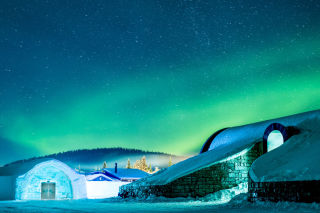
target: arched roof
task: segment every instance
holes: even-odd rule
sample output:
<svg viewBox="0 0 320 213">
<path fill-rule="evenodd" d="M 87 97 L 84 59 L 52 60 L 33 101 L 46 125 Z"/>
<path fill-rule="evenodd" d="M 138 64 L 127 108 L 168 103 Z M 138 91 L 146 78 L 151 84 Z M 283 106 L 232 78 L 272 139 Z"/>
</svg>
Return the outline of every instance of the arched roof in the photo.
<svg viewBox="0 0 320 213">
<path fill-rule="evenodd" d="M 55 167 L 62 171 L 67 175 L 69 176 L 71 180 L 75 177 L 75 176 L 80 175 L 67 165 L 64 163 L 58 160 L 54 159 L 42 159 L 42 160 L 34 162 L 32 162 L 26 166 L 23 166 L 19 169 L 21 174 L 22 171 L 23 173 L 25 169 L 28 169 L 23 175 L 28 173 L 32 171 L 32 170 L 41 169 L 46 167 L 51 166 Z"/>
<path fill-rule="evenodd" d="M 212 143 L 216 136 L 222 132 L 223 131 L 227 129 L 228 128 L 225 128 L 221 129 L 212 134 L 206 141 L 202 147 L 200 151 L 200 154 L 208 151 Z"/>
</svg>

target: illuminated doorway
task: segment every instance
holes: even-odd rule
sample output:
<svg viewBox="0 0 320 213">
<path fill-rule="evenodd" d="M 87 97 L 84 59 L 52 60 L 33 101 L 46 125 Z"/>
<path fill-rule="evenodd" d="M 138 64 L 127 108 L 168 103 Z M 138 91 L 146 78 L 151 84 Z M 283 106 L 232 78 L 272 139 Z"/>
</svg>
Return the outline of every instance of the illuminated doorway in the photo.
<svg viewBox="0 0 320 213">
<path fill-rule="evenodd" d="M 268 135 L 267 142 L 267 152 L 268 152 L 279 147 L 280 146 L 284 143 L 284 139 L 282 133 L 278 130 L 274 130 Z"/>
<path fill-rule="evenodd" d="M 272 123 L 266 128 L 263 137 L 263 153 L 266 153 L 282 145 L 290 137 L 289 132 L 289 128 L 288 128 L 283 125 L 279 123 Z"/>
</svg>

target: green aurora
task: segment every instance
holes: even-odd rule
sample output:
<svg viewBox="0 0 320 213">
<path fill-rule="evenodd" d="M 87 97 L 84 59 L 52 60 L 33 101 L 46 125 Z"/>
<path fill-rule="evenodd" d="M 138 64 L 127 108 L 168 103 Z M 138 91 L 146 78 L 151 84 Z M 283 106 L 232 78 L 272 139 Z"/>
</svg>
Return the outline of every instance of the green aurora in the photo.
<svg viewBox="0 0 320 213">
<path fill-rule="evenodd" d="M 2 141 L 2 163 L 17 159 L 77 149 L 104 147 L 123 147 L 164 152 L 181 155 L 188 155 L 197 153 L 207 138 L 214 132 L 222 128 L 246 124 L 307 111 L 320 109 L 320 37 L 318 32 L 317 23 L 312 23 L 308 28 L 298 35 L 289 28 L 273 38 L 273 32 L 264 34 L 268 38 L 250 43 L 251 38 L 235 46 L 226 47 L 222 52 L 217 53 L 214 48 L 206 51 L 189 49 L 191 53 L 185 52 L 186 56 L 179 56 L 176 63 L 167 63 L 170 53 L 159 63 L 140 64 L 138 54 L 135 64 L 124 60 L 116 65 L 112 63 L 102 63 L 103 59 L 99 58 L 93 62 L 87 58 L 87 62 L 80 61 L 87 53 L 60 53 L 60 49 L 53 45 L 65 40 L 56 36 L 49 50 L 45 48 L 36 49 L 38 57 L 44 56 L 41 60 L 33 62 L 32 55 L 27 51 L 21 56 L 15 51 L 12 61 L 18 60 L 21 67 L 10 69 L 10 63 L 5 67 L 0 67 L 3 71 L 1 92 L 0 131 Z M 156 47 L 145 47 L 144 51 L 149 48 L 154 56 L 157 51 L 174 53 L 162 46 L 160 51 Z M 90 41 L 85 45 L 75 42 L 66 47 L 82 46 L 88 52 Z M 119 53 L 115 50 L 112 57 L 116 58 L 125 52 Z M 157 58 L 144 56 L 144 60 Z M 28 36 L 28 34 L 20 32 L 21 36 Z M 261 32 L 267 32 L 272 25 Z M 36 39 L 40 36 L 34 32 Z M 244 29 L 241 36 L 247 33 Z M 179 42 L 179 36 L 174 38 Z M 128 45 L 128 52 L 132 51 Z"/>
<path fill-rule="evenodd" d="M 209 60 L 205 63 L 196 63 L 190 67 L 179 67 L 170 74 L 164 71 L 161 77 L 150 75 L 132 80 L 132 75 L 109 88 L 107 92 L 98 88 L 94 88 L 79 97 L 53 100 L 55 106 L 41 107 L 38 112 L 31 115 L 18 114 L 8 119 L 9 124 L 3 133 L 6 138 L 26 146 L 36 147 L 39 153 L 45 154 L 74 149 L 76 144 L 77 148 L 113 147 L 118 146 L 168 152 L 179 154 L 188 154 L 198 151 L 205 140 L 215 131 L 224 127 L 235 126 L 317 109 L 320 109 L 320 43 L 318 39 L 311 42 L 300 42 L 294 46 L 286 46 L 248 53 L 240 53 L 217 64 Z M 209 76 L 209 72 L 214 72 L 215 76 Z"/>
</svg>

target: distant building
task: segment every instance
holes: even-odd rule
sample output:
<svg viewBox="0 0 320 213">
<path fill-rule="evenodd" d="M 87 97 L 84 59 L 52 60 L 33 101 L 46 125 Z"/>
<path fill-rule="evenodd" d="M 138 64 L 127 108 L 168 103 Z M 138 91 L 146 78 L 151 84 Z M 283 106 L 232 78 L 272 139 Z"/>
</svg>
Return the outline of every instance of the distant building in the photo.
<svg viewBox="0 0 320 213">
<path fill-rule="evenodd" d="M 89 181 L 113 181 L 115 180 L 111 178 L 100 172 L 96 172 L 94 173 L 93 173 L 86 175 L 86 180 Z"/>
<path fill-rule="evenodd" d="M 121 186 L 145 177 L 149 176 L 149 174 L 143 171 L 136 169 L 127 169 L 119 168 L 118 169 L 116 165 L 115 168 L 106 168 L 101 171 L 89 172 L 86 173 L 87 185 L 87 197 L 90 199 L 98 199 L 118 196 L 119 188 Z"/>
<path fill-rule="evenodd" d="M 103 174 L 112 178 L 114 178 L 124 182 L 132 182 L 148 176 L 150 175 L 148 173 L 138 169 L 129 169 L 117 168 L 117 172 L 115 169 L 111 169 L 107 168 L 108 169 L 103 169 Z"/>
</svg>

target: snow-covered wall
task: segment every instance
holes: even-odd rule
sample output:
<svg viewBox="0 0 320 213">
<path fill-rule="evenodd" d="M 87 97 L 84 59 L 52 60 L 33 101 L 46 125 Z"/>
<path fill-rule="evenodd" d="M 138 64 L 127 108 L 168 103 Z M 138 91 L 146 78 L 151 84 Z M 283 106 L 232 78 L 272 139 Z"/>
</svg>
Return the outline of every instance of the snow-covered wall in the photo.
<svg viewBox="0 0 320 213">
<path fill-rule="evenodd" d="M 174 197 L 202 197 L 215 192 L 231 188 L 243 183 L 248 183 L 248 172 L 254 160 L 256 160 L 262 153 L 262 145 L 261 143 L 223 160 L 213 165 L 196 171 L 192 173 L 177 179 L 165 185 L 146 185 L 141 181 L 137 181 L 127 185 L 121 186 L 119 196 L 124 198 L 129 197 L 136 197 L 143 198 L 148 197 L 151 195 L 155 196 Z"/>
<path fill-rule="evenodd" d="M 55 160 L 49 160 L 36 165 L 29 171 L 25 174 L 18 177 L 16 180 L 15 198 L 18 200 L 41 200 L 41 182 L 54 182 L 56 186 L 55 199 L 79 199 L 87 197 L 86 188 L 86 181 L 84 175 L 79 174 L 63 163 L 59 161 Z"/>
<path fill-rule="evenodd" d="M 87 184 L 87 198 L 92 199 L 101 199 L 105 198 L 114 197 L 118 196 L 119 191 L 119 187 L 123 185 L 128 184 L 128 182 L 114 181 L 87 181 L 86 186 Z"/>
</svg>

